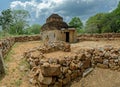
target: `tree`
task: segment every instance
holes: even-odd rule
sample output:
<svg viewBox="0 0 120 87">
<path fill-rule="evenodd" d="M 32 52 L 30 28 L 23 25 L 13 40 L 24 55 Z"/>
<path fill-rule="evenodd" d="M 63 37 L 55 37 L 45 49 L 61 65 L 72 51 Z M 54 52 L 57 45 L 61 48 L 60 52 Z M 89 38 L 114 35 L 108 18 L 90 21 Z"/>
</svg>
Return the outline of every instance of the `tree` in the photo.
<svg viewBox="0 0 120 87">
<path fill-rule="evenodd" d="M 92 33 L 90 32 L 95 33 L 107 33 L 114 32 L 115 33 L 120 32 L 120 1 L 116 9 L 114 10 L 110 13 L 99 13 L 92 17 L 90 17 L 86 23 L 86 32 Z M 93 30 L 94 29 L 96 30 Z"/>
<path fill-rule="evenodd" d="M 74 27 L 78 30 L 77 31 L 78 33 L 81 28 L 82 30 L 83 24 L 80 19 L 79 17 L 73 17 L 71 21 L 69 22 L 69 26 Z"/>
<path fill-rule="evenodd" d="M 5 10 L 4 9 L 1 13 L 0 18 L 0 24 L 2 27 L 3 32 L 4 30 L 4 36 L 5 34 L 8 30 L 9 30 L 11 25 L 13 21 L 12 15 L 12 11 L 9 9 Z"/>
<path fill-rule="evenodd" d="M 26 29 L 25 30 L 25 34 L 40 34 L 41 25 L 37 24 L 33 24 L 32 26 Z"/>
<path fill-rule="evenodd" d="M 104 17 L 108 14 L 103 13 L 99 13 L 94 16 L 90 17 L 86 23 L 86 28 L 85 26 L 86 32 L 91 33 L 102 33 L 102 29 L 104 22 L 103 24 L 104 20 Z"/>
<path fill-rule="evenodd" d="M 12 13 L 13 19 L 13 23 L 9 32 L 12 34 L 18 34 L 19 35 L 24 33 L 24 30 L 27 26 L 28 28 L 28 20 L 30 16 L 29 12 L 25 10 L 13 10 Z"/>
<path fill-rule="evenodd" d="M 114 10 L 110 13 L 112 16 L 112 17 L 111 20 L 112 18 L 111 23 L 111 27 L 112 31 L 116 33 L 116 32 L 120 31 L 120 0 L 119 3 L 116 9 Z"/>
</svg>

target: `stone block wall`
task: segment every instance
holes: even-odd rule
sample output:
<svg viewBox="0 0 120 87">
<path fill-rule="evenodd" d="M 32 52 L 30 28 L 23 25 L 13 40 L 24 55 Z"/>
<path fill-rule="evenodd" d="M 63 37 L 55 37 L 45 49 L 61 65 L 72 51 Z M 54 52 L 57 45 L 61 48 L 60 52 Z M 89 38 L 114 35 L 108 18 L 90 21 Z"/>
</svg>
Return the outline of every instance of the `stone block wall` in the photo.
<svg viewBox="0 0 120 87">
<path fill-rule="evenodd" d="M 105 33 L 101 34 L 84 34 L 78 35 L 77 39 L 79 40 L 77 41 L 92 41 L 105 40 L 120 40 L 120 33 Z"/>
<path fill-rule="evenodd" d="M 5 56 L 10 49 L 14 44 L 15 42 L 15 38 L 13 37 L 11 38 L 2 39 L 0 42 L 0 49 L 2 50 L 2 54 L 4 58 Z"/>
<path fill-rule="evenodd" d="M 102 47 L 91 49 L 81 49 L 74 53 L 77 55 L 71 56 L 65 56 L 58 59 L 59 58 L 47 58 L 44 56 L 48 51 L 47 47 L 40 47 L 32 49 L 24 54 L 24 55 L 26 59 L 30 65 L 31 66 L 30 71 L 29 77 L 30 79 L 30 83 L 34 84 L 34 85 L 42 87 L 64 87 L 70 83 L 72 81 L 79 77 L 83 77 L 90 73 L 95 67 L 97 67 L 114 70 L 120 71 L 120 48 L 115 48 L 111 46 L 104 46 L 106 47 Z M 55 52 L 55 48 L 56 44 L 54 43 L 53 43 L 52 50 L 54 49 Z M 44 49 L 44 51 L 40 50 L 43 49 Z M 63 47 L 65 47 L 64 45 Z M 63 51 L 62 49 L 61 51 Z M 51 52 L 50 50 L 49 52 Z"/>
<path fill-rule="evenodd" d="M 22 42 L 33 41 L 37 41 L 41 40 L 40 36 L 38 35 L 34 36 L 36 35 L 32 36 L 23 36 L 11 37 L 4 39 L 0 40 L 0 48 L 2 51 L 3 58 L 5 56 L 10 49 L 14 44 L 14 43 L 18 42 Z"/>
<path fill-rule="evenodd" d="M 13 38 L 15 38 L 15 42 L 22 42 L 33 41 L 37 41 L 41 40 L 41 36 L 39 35 L 34 35 L 32 36 L 18 36 Z"/>
<path fill-rule="evenodd" d="M 5 74 L 4 63 L 4 59 L 6 55 L 14 44 L 14 43 L 19 42 L 32 41 L 39 41 L 41 39 L 39 35 L 35 35 L 37 36 L 22 36 L 14 37 L 10 37 L 5 39 L 1 39 L 0 42 L 0 78 L 4 72 Z"/>
<path fill-rule="evenodd" d="M 0 40 L 0 77 L 2 77 L 5 72 L 4 63 L 4 58 L 5 56 L 14 44 L 15 42 L 15 38 L 5 38 L 7 39 Z"/>
</svg>

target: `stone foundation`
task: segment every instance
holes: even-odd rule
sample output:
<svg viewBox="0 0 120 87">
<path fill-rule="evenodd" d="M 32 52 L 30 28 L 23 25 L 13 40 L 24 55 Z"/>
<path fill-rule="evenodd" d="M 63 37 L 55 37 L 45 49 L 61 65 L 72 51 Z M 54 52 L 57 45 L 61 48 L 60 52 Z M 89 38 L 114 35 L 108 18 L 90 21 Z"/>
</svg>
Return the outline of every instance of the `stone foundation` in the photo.
<svg viewBox="0 0 120 87">
<path fill-rule="evenodd" d="M 64 56 L 61 58 L 46 58 L 44 55 L 47 53 L 56 51 L 56 48 L 63 47 L 63 48 L 61 49 L 66 48 L 65 45 L 61 44 L 57 45 L 56 44 L 55 42 L 52 43 L 48 45 L 39 47 L 37 48 L 32 49 L 24 54 L 24 55 L 26 59 L 30 65 L 31 68 L 29 69 L 31 70 L 29 76 L 30 80 L 30 84 L 31 83 L 37 86 L 44 87 L 63 87 L 67 85 L 72 81 L 79 77 L 84 77 L 90 73 L 94 68 L 94 67 L 98 67 L 108 69 L 120 71 L 120 48 L 115 48 L 111 46 L 106 46 L 101 48 L 87 49 L 81 49 L 77 52 L 75 54 L 77 55 L 71 56 Z M 70 46 L 67 47 L 68 48 L 70 52 Z M 63 51 L 65 50 L 57 49 L 57 51 L 59 50 Z M 68 44 L 66 43 L 64 42 L 64 44 Z M 60 41 L 59 43 L 61 43 Z"/>
<path fill-rule="evenodd" d="M 30 82 L 34 84 L 39 85 L 42 87 L 63 87 L 63 85 L 65 85 L 78 77 L 86 76 L 92 69 L 93 68 L 97 66 L 98 67 L 105 68 L 113 70 L 120 70 L 120 49 L 111 47 L 112 46 L 107 46 L 102 48 L 90 49 L 82 49 L 76 53 L 77 54 L 71 57 L 69 56 L 65 56 L 59 59 L 53 58 L 45 58 L 43 54 L 44 54 L 61 50 L 67 52 L 71 50 L 70 48 L 70 44 L 63 42 L 56 42 L 54 43 L 50 42 L 50 44 L 46 46 L 42 47 L 35 48 L 28 52 L 25 52 L 25 56 L 30 64 L 31 66 L 31 72 L 29 73 L 33 73 L 30 76 Z M 23 36 L 7 38 L 2 40 L 0 40 L 0 78 L 2 74 L 4 74 L 4 61 L 5 56 L 9 51 L 16 41 L 17 42 L 34 41 L 38 41 L 41 39 L 39 35 L 35 35 L 37 36 Z M 84 35 L 78 36 L 78 40 L 80 41 L 87 40 L 115 40 L 120 38 L 120 34 L 102 34 L 100 35 Z M 46 71 L 46 69 L 48 70 L 50 71 Z M 50 72 L 49 74 L 47 73 Z M 44 79 L 41 79 L 42 78 Z"/>
</svg>

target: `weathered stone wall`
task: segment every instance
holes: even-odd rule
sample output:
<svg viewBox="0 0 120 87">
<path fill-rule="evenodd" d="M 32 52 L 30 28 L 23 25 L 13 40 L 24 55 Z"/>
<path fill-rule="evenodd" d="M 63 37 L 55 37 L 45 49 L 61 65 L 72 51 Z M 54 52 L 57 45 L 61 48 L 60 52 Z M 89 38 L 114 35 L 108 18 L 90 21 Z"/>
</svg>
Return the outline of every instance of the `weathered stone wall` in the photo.
<svg viewBox="0 0 120 87">
<path fill-rule="evenodd" d="M 10 49 L 14 44 L 15 42 L 15 38 L 13 37 L 11 38 L 2 39 L 0 42 L 0 49 L 2 50 L 2 54 L 4 58 L 5 56 Z"/>
<path fill-rule="evenodd" d="M 31 67 L 31 70 L 29 75 L 30 79 L 30 82 L 35 85 L 42 87 L 64 87 L 72 81 L 78 77 L 83 77 L 85 76 L 95 68 L 93 67 L 98 67 L 108 69 L 120 71 L 120 48 L 115 48 L 111 46 L 104 46 L 106 47 L 102 47 L 91 49 L 81 49 L 76 52 L 75 51 L 76 55 L 72 56 L 65 56 L 61 58 L 47 58 L 42 54 L 46 54 L 48 52 L 52 52 L 50 51 L 49 51 L 48 47 L 41 47 L 35 48 L 27 52 L 25 52 L 25 56 Z M 56 44 L 54 42 L 52 46 L 49 47 L 52 47 L 52 51 L 54 48 L 54 52 L 56 48 Z M 70 45 L 68 48 L 70 49 Z M 42 50 L 43 48 L 44 50 L 44 51 Z M 65 47 L 67 46 L 62 46 Z"/>
<path fill-rule="evenodd" d="M 35 35 L 37 36 L 24 36 L 12 37 L 0 40 L 0 77 L 1 77 L 5 70 L 4 69 L 4 58 L 14 44 L 15 42 L 19 42 L 32 41 L 39 41 L 41 39 L 40 35 Z"/>
<path fill-rule="evenodd" d="M 15 42 L 15 38 L 7 38 L 0 41 L 0 77 L 3 77 L 1 76 L 5 73 L 4 64 L 4 58 L 7 53 L 8 52 Z"/>
<path fill-rule="evenodd" d="M 2 51 L 3 58 L 5 56 L 10 49 L 14 44 L 16 42 L 20 42 L 33 41 L 37 41 L 41 40 L 41 39 L 40 35 L 35 35 L 37 36 L 33 35 L 35 36 L 23 36 L 11 37 L 4 39 L 0 40 L 0 48 Z"/>
<path fill-rule="evenodd" d="M 48 37 L 49 40 L 47 41 L 56 41 L 57 40 L 62 41 L 66 41 L 66 38 L 70 39 L 67 41 L 71 43 L 76 42 L 77 38 L 76 40 L 77 36 L 77 34 L 74 28 L 68 28 L 70 29 L 66 29 L 62 30 L 63 29 L 59 30 L 55 30 L 57 29 L 45 31 L 44 30 L 41 34 L 42 40 L 45 41 Z M 66 37 L 66 32 L 68 32 L 68 37 Z"/>
<path fill-rule="evenodd" d="M 39 35 L 35 35 L 33 36 L 18 36 L 13 38 L 15 38 L 15 42 L 22 42 L 33 41 L 37 41 L 41 40 L 41 36 Z"/>
<path fill-rule="evenodd" d="M 120 40 L 120 33 L 105 33 L 101 34 L 84 34 L 78 35 L 77 39 L 79 40 L 77 41 L 91 41 L 104 40 Z"/>
</svg>

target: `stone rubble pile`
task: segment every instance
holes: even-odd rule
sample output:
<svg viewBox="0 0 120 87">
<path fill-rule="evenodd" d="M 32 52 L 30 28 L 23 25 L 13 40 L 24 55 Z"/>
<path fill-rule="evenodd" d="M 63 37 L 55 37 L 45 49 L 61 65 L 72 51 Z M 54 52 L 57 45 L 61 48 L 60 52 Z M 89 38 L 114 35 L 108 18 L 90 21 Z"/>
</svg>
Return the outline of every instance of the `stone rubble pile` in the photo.
<svg viewBox="0 0 120 87">
<path fill-rule="evenodd" d="M 24 57 L 25 55 L 26 59 L 30 65 L 30 71 L 29 76 L 30 80 L 29 80 L 30 82 L 38 87 L 64 87 L 70 83 L 72 81 L 78 77 L 86 76 L 90 72 L 92 71 L 94 67 L 107 68 L 108 70 L 108 68 L 112 70 L 120 70 L 120 48 L 114 48 L 111 46 L 107 46 L 98 48 L 88 49 L 80 49 L 77 53 L 76 51 L 76 55 L 72 56 L 65 56 L 62 58 L 56 59 L 58 58 L 46 58 L 44 55 L 47 53 L 56 51 L 57 50 L 48 51 L 47 47 L 51 47 L 54 45 L 50 45 L 53 44 L 54 44 L 55 49 L 57 48 L 55 43 L 52 43 L 45 47 L 43 45 L 43 48 L 41 47 L 35 48 L 26 52 L 25 51 Z M 44 52 L 43 50 L 42 50 L 41 49 L 44 49 Z M 46 49 L 47 50 L 46 52 L 45 49 Z M 60 46 L 59 44 L 58 46 Z"/>
<path fill-rule="evenodd" d="M 52 52 L 60 50 L 66 52 L 70 52 L 71 51 L 70 46 L 70 44 L 63 41 L 50 41 L 48 42 L 46 43 L 48 44 L 44 44 L 45 46 L 46 49 L 47 47 L 46 51 L 50 52 L 54 51 Z M 39 49 L 43 50 L 43 48 L 38 49 L 41 50 Z"/>
<path fill-rule="evenodd" d="M 35 48 L 27 52 L 25 52 L 25 56 L 30 65 L 31 70 L 29 75 L 31 83 L 41 87 L 62 87 L 66 85 L 70 82 L 75 79 L 79 76 L 82 76 L 82 72 L 83 72 L 90 67 L 91 67 L 91 60 L 88 58 L 81 59 L 83 58 L 80 58 L 85 56 L 83 55 L 79 55 L 79 58 L 77 55 L 69 57 L 67 56 L 64 57 L 59 59 L 53 58 L 46 58 L 43 54 L 60 50 L 62 51 L 69 52 L 70 50 L 70 44 L 63 42 L 48 42 L 50 43 L 46 46 L 42 46 L 37 48 Z"/>
<path fill-rule="evenodd" d="M 93 55 L 93 59 L 92 57 L 93 64 L 97 66 L 97 67 L 106 68 L 110 68 L 112 70 L 116 70 L 120 71 L 120 48 L 112 48 L 114 47 L 107 45 L 109 46 L 105 46 L 104 48 L 99 48 L 94 50 Z"/>
</svg>

